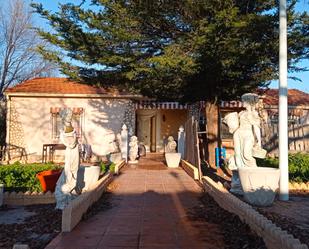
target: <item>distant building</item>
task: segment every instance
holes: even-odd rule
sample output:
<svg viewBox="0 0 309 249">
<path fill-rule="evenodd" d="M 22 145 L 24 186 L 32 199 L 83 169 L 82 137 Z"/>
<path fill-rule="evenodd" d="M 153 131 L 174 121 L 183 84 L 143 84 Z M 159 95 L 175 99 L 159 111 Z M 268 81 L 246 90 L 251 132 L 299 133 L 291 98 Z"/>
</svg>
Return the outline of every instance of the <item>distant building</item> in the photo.
<svg viewBox="0 0 309 249">
<path fill-rule="evenodd" d="M 179 127 L 189 118 L 190 105 L 182 105 L 176 102 L 160 102 L 152 101 L 140 95 L 135 95 L 113 89 L 108 89 L 72 82 L 65 78 L 36 78 L 21 83 L 6 90 L 5 94 L 7 99 L 7 131 L 6 141 L 7 147 L 19 148 L 27 155 L 28 161 L 40 161 L 42 157 L 42 148 L 44 144 L 58 144 L 61 126 L 60 113 L 61 109 L 68 107 L 73 110 L 73 125 L 78 135 L 80 143 L 90 144 L 94 154 L 99 157 L 110 154 L 114 148 L 113 143 L 115 137 L 121 130 L 122 125 L 126 124 L 131 135 L 137 134 L 138 138 L 146 147 L 147 151 L 160 152 L 164 151 L 164 143 L 168 136 L 172 135 L 176 140 Z M 55 157 L 61 157 L 61 151 L 55 151 Z"/>
</svg>

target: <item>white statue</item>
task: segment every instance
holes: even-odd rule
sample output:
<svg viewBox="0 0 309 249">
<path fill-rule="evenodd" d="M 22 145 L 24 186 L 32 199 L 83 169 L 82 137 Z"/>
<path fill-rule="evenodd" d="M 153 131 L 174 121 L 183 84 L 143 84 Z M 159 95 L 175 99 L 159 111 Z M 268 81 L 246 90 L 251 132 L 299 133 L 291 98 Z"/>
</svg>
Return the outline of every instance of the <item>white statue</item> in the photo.
<svg viewBox="0 0 309 249">
<path fill-rule="evenodd" d="M 129 146 L 129 159 L 130 159 L 129 163 L 134 164 L 132 163 L 137 163 L 138 161 L 136 160 L 138 155 L 138 140 L 136 136 L 132 136 L 130 139 Z"/>
<path fill-rule="evenodd" d="M 77 138 L 76 133 L 71 124 L 72 117 L 70 109 L 63 114 L 62 118 L 64 125 L 64 130 L 60 134 L 60 139 L 62 143 L 66 146 L 65 155 L 65 165 L 61 175 L 57 182 L 55 192 L 55 196 L 57 204 L 56 205 L 56 209 L 64 209 L 67 204 L 76 196 L 78 191 L 76 193 L 77 187 L 77 173 L 80 165 L 79 151 Z"/>
<path fill-rule="evenodd" d="M 172 135 L 168 137 L 168 142 L 165 148 L 165 157 L 167 165 L 170 168 L 174 168 L 178 167 L 181 159 L 181 153 L 177 153 L 176 150 L 177 144 Z"/>
<path fill-rule="evenodd" d="M 166 151 L 164 152 L 169 153 L 176 153 L 176 150 L 177 144 L 173 137 L 174 136 L 169 136 L 168 138 L 168 142 L 166 146 Z"/>
<path fill-rule="evenodd" d="M 229 114 L 225 116 L 224 121 L 229 127 L 229 131 L 233 134 L 234 150 L 234 157 L 231 158 L 229 162 L 229 168 L 233 171 L 232 184 L 231 192 L 242 193 L 241 188 L 237 170 L 242 167 L 257 167 L 255 157 L 253 156 L 262 158 L 266 156 L 266 151 L 261 148 L 260 118 L 257 111 L 256 112 L 255 107 L 259 100 L 258 94 L 248 93 L 243 95 L 242 95 L 241 99 L 246 110 L 242 111 L 238 114 L 235 112 Z"/>
</svg>

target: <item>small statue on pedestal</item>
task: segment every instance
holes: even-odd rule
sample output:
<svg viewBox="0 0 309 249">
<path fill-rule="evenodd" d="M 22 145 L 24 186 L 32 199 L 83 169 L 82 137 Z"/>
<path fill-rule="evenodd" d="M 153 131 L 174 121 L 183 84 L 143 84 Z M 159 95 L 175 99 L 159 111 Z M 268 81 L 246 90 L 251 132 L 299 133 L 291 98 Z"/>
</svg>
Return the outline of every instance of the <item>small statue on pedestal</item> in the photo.
<svg viewBox="0 0 309 249">
<path fill-rule="evenodd" d="M 64 109 L 60 114 L 64 127 L 64 128 L 60 133 L 60 139 L 62 143 L 66 146 L 65 155 L 65 165 L 60 177 L 57 182 L 55 191 L 56 205 L 56 209 L 60 209 L 63 210 L 67 206 L 70 201 L 76 197 L 78 190 L 76 193 L 77 187 L 77 174 L 80 164 L 79 152 L 78 143 L 77 139 L 76 132 L 72 126 L 72 116 L 73 114 L 71 109 Z"/>
<path fill-rule="evenodd" d="M 169 136 L 168 138 L 168 142 L 166 146 L 166 151 L 164 152 L 169 153 L 176 153 L 176 150 L 177 144 L 173 137 L 174 136 Z"/>
<path fill-rule="evenodd" d="M 135 164 L 139 162 L 136 160 L 138 155 L 138 140 L 136 136 L 132 136 L 130 139 L 129 146 L 129 164 Z"/>
</svg>

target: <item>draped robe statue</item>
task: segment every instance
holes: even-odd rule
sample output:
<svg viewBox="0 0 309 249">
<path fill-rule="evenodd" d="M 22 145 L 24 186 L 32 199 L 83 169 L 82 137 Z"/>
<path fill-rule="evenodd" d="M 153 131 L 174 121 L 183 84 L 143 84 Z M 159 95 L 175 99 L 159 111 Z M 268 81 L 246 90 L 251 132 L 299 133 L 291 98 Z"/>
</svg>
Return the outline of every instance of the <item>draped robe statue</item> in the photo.
<svg viewBox="0 0 309 249">
<path fill-rule="evenodd" d="M 61 142 L 65 145 L 66 149 L 65 150 L 65 164 L 64 169 L 61 174 L 57 182 L 55 192 L 55 196 L 57 204 L 56 205 L 56 209 L 60 209 L 63 210 L 70 201 L 76 197 L 78 191 L 77 191 L 77 174 L 80 164 L 79 151 L 77 138 L 76 133 L 71 124 L 70 115 L 72 118 L 72 113 L 69 111 L 66 112 L 63 119 L 64 121 L 64 125 L 65 129 L 60 133 L 60 138 Z"/>
<path fill-rule="evenodd" d="M 266 151 L 261 148 L 260 120 L 258 113 L 255 109 L 255 106 L 258 101 L 258 95 L 250 93 L 242 95 L 242 101 L 246 110 L 242 111 L 238 114 L 235 112 L 229 114 L 225 116 L 224 121 L 229 127 L 229 131 L 233 134 L 234 152 L 234 156 L 230 159 L 229 164 L 229 168 L 233 170 L 233 174 L 230 191 L 238 194 L 242 194 L 242 191 L 238 174 L 237 169 L 243 167 L 257 167 L 255 157 L 259 157 L 263 158 L 266 154 Z"/>
</svg>

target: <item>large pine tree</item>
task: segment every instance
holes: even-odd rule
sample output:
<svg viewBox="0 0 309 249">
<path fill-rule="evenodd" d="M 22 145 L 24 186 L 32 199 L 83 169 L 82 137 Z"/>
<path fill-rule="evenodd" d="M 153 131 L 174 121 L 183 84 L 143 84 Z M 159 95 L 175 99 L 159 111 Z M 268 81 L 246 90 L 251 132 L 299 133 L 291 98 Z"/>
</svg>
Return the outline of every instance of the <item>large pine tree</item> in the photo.
<svg viewBox="0 0 309 249">
<path fill-rule="evenodd" d="M 84 0 L 77 4 L 61 4 L 57 13 L 46 11 L 41 4 L 33 4 L 35 11 L 48 20 L 54 32 L 39 31 L 42 37 L 59 48 L 49 52 L 43 48 L 39 49 L 44 57 L 59 64 L 62 72 L 73 79 L 90 84 L 96 84 L 106 86 L 115 86 L 160 99 L 170 100 L 174 99 L 188 101 L 204 100 L 211 101 L 234 98 L 259 86 L 265 86 L 272 80 L 278 77 L 278 25 L 278 2 L 273 0 L 185 0 L 181 1 L 167 0 Z M 296 13 L 294 9 L 296 1 L 289 1 L 289 67 L 291 71 L 300 69 L 295 66 L 302 58 L 308 58 L 309 32 L 309 21 L 307 13 Z"/>
</svg>

